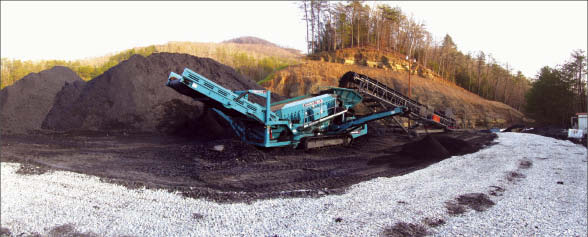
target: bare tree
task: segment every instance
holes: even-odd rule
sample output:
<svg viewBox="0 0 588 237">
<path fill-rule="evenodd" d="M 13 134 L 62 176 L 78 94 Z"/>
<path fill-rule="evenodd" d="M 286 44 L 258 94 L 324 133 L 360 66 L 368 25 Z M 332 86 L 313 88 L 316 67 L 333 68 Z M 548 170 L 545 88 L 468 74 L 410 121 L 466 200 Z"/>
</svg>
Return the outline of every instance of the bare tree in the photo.
<svg viewBox="0 0 588 237">
<path fill-rule="evenodd" d="M 303 20 L 305 20 L 306 26 L 306 33 L 307 51 L 307 55 L 310 51 L 309 42 L 309 28 L 308 24 L 309 20 L 308 15 L 308 8 L 307 4 L 308 0 L 302 0 L 301 3 L 300 8 L 304 10 L 304 16 Z"/>
<path fill-rule="evenodd" d="M 481 75 L 482 67 L 485 63 L 485 59 L 486 57 L 483 51 L 479 51 L 477 58 L 477 83 L 478 85 L 477 90 L 477 94 L 480 95 L 481 95 L 481 91 L 480 93 L 481 88 L 481 84 L 482 80 Z"/>
</svg>

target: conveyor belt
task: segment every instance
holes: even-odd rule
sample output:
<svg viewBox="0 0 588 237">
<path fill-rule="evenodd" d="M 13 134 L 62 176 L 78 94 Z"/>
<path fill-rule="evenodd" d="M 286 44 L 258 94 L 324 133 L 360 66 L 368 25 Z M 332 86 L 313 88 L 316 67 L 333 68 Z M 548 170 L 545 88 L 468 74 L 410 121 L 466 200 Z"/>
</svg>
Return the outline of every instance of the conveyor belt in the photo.
<svg viewBox="0 0 588 237">
<path fill-rule="evenodd" d="M 444 128 L 453 128 L 457 125 L 454 119 L 433 111 L 426 106 L 405 96 L 399 92 L 374 79 L 367 76 L 350 71 L 342 76 L 339 82 L 339 87 L 344 87 L 356 89 L 361 95 L 372 100 L 378 101 L 388 105 L 396 107 L 401 106 L 407 107 L 410 111 L 409 116 L 412 120 L 417 120 L 435 124 Z"/>
</svg>

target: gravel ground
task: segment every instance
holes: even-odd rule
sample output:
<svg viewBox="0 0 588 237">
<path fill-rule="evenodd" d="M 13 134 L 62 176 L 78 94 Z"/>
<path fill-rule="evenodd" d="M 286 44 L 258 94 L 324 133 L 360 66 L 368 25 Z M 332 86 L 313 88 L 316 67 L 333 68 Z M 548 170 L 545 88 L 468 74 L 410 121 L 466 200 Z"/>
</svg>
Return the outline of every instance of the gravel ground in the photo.
<svg viewBox="0 0 588 237">
<path fill-rule="evenodd" d="M 468 235 L 491 236 L 498 235 L 587 236 L 587 152 L 585 147 L 568 142 L 531 134 L 511 133 L 499 133 L 498 144 L 472 154 L 453 157 L 403 176 L 375 179 L 352 186 L 345 194 L 314 198 L 271 199 L 251 203 L 219 204 L 203 200 L 186 198 L 166 191 L 141 189 L 131 190 L 112 184 L 100 182 L 98 178 L 69 172 L 54 171 L 40 175 L 20 175 L 16 173 L 20 165 L 13 163 L 1 163 L 1 229 L 14 235 L 29 234 L 56 235 L 147 236 L 232 236 L 236 235 L 255 236 L 306 236 L 310 235 L 373 236 L 384 234 L 410 233 L 412 227 L 440 236 Z M 462 198 L 472 194 L 482 200 L 480 205 Z"/>
</svg>

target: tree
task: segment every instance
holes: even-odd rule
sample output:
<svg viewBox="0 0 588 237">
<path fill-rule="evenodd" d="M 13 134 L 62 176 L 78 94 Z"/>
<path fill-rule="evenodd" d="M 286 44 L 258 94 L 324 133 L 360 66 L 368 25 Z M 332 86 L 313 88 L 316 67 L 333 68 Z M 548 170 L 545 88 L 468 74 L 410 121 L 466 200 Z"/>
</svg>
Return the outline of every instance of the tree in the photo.
<svg viewBox="0 0 588 237">
<path fill-rule="evenodd" d="M 579 49 L 572 52 L 570 60 L 561 66 L 561 71 L 564 76 L 564 80 L 570 84 L 570 89 L 574 95 L 574 107 L 576 111 L 581 112 L 586 112 L 586 84 L 585 80 L 586 74 L 586 57 L 583 50 Z"/>
<path fill-rule="evenodd" d="M 565 80 L 562 73 L 558 70 L 546 66 L 542 68 L 538 76 L 538 80 L 533 83 L 532 87 L 528 92 L 526 96 L 526 102 L 525 110 L 527 114 L 541 124 L 548 124 L 564 126 L 568 124 L 570 116 L 574 113 L 571 106 L 573 99 L 573 95 L 569 88 L 569 84 Z"/>
<path fill-rule="evenodd" d="M 485 59 L 486 57 L 483 51 L 480 51 L 477 57 L 477 85 L 478 83 L 477 90 L 476 90 L 478 95 L 481 95 L 480 88 L 481 90 L 481 80 L 482 82 L 481 75 L 482 67 L 485 63 Z"/>
<path fill-rule="evenodd" d="M 302 0 L 301 3 L 300 8 L 304 10 L 304 16 L 303 20 L 305 21 L 306 25 L 306 34 L 307 48 L 307 52 L 308 54 L 310 49 L 309 38 L 309 29 L 308 22 L 309 24 L 308 12 L 308 8 L 307 4 L 308 0 Z"/>
</svg>

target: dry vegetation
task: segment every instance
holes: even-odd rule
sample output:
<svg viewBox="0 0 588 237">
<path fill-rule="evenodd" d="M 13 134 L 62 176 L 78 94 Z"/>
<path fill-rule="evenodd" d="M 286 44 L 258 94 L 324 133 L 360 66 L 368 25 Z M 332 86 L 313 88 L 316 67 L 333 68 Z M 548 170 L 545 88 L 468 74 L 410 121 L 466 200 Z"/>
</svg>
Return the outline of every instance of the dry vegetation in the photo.
<svg viewBox="0 0 588 237">
<path fill-rule="evenodd" d="M 299 63 L 300 54 L 291 49 L 282 48 L 266 44 L 211 43 L 179 42 L 170 42 L 166 44 L 134 48 L 118 53 L 104 56 L 73 61 L 53 60 L 29 61 L 13 60 L 2 57 L 1 78 L 2 76 L 1 88 L 11 85 L 18 80 L 30 73 L 39 72 L 50 68 L 54 66 L 65 66 L 70 68 L 77 73 L 85 80 L 89 80 L 101 74 L 110 68 L 127 59 L 133 54 L 140 54 L 146 56 L 153 53 L 162 52 L 184 53 L 200 57 L 208 57 L 234 68 L 242 74 L 256 81 L 262 80 L 275 71 L 289 65 L 293 65 Z"/>
</svg>

